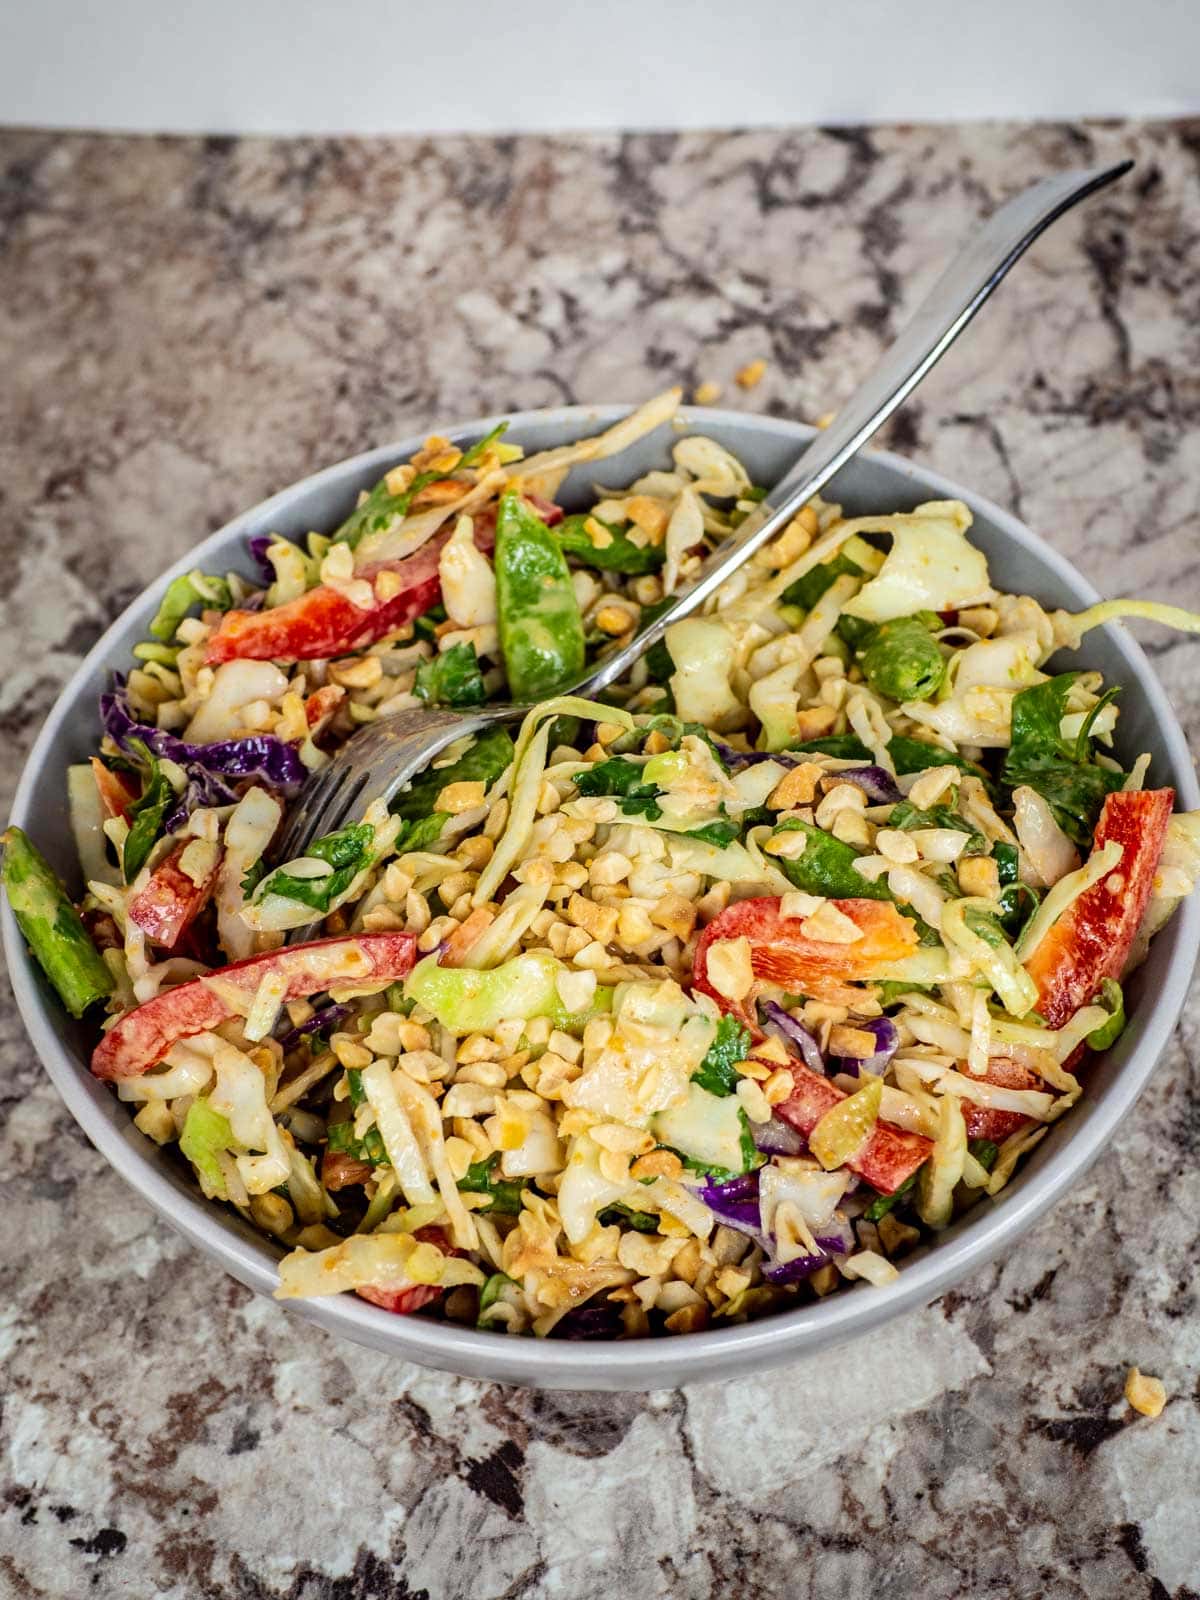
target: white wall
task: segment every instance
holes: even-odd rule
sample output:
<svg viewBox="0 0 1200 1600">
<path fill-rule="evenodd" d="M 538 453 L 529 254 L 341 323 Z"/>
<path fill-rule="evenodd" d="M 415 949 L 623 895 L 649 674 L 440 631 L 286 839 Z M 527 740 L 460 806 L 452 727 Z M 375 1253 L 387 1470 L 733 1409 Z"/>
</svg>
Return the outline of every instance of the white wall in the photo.
<svg viewBox="0 0 1200 1600">
<path fill-rule="evenodd" d="M 695 126 L 1050 116 L 1174 115 L 1200 111 L 1200 0 L 588 0 L 185 0 L 0 0 L 0 123 L 181 131 L 374 132 Z"/>
</svg>

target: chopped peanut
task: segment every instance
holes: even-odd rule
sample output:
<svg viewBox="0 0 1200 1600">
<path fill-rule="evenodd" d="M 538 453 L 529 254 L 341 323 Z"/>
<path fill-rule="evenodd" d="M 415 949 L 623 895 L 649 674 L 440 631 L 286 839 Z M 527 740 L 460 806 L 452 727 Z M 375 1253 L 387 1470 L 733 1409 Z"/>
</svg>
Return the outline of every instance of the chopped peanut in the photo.
<svg viewBox="0 0 1200 1600">
<path fill-rule="evenodd" d="M 709 1310 L 704 1304 L 684 1305 L 667 1317 L 664 1325 L 671 1333 L 680 1334 L 701 1331 L 707 1326 L 709 1319 Z"/>
<path fill-rule="evenodd" d="M 1135 1365 L 1130 1369 L 1125 1382 L 1124 1395 L 1130 1406 L 1141 1414 L 1153 1418 L 1160 1415 L 1167 1403 L 1167 1393 L 1160 1379 L 1143 1375 Z"/>
<path fill-rule="evenodd" d="M 878 1052 L 878 1043 L 873 1033 L 865 1029 L 860 1029 L 844 1024 L 837 1024 L 831 1028 L 829 1040 L 829 1049 L 832 1054 L 861 1060 L 868 1059 Z"/>
<path fill-rule="evenodd" d="M 758 358 L 743 366 L 735 375 L 735 380 L 739 387 L 746 391 L 755 387 L 762 380 L 767 368 L 766 359 Z"/>
<path fill-rule="evenodd" d="M 637 1180 L 658 1177 L 677 1179 L 681 1176 L 683 1169 L 680 1159 L 670 1150 L 659 1148 L 638 1157 L 630 1169 L 630 1176 Z"/>
<path fill-rule="evenodd" d="M 616 934 L 619 917 L 616 908 L 600 906 L 577 893 L 572 895 L 566 909 L 567 916 L 573 924 L 583 929 L 598 943 L 607 944 Z"/>
<path fill-rule="evenodd" d="M 484 783 L 477 781 L 460 781 L 449 784 L 441 790 L 435 803 L 437 810 L 456 815 L 483 804 L 485 793 Z"/>
<path fill-rule="evenodd" d="M 722 392 L 720 384 L 711 380 L 704 380 L 696 387 L 693 397 L 695 404 L 706 406 L 714 405 L 720 398 Z"/>
<path fill-rule="evenodd" d="M 838 712 L 831 707 L 823 706 L 800 709 L 796 716 L 797 741 L 801 742 L 825 736 L 832 732 L 837 720 Z"/>
<path fill-rule="evenodd" d="M 663 928 L 682 940 L 689 938 L 695 926 L 697 913 L 694 904 L 678 894 L 668 894 L 660 899 L 650 910 L 650 919 L 656 925 Z"/>
<path fill-rule="evenodd" d="M 745 998 L 754 982 L 751 947 L 748 938 L 741 936 L 734 940 L 716 940 L 707 950 L 707 974 L 709 983 L 726 999 L 737 1002 Z"/>
<path fill-rule="evenodd" d="M 608 604 L 599 608 L 595 615 L 596 626 L 603 632 L 614 637 L 629 631 L 634 627 L 637 619 L 632 609 L 621 605 Z"/>
<path fill-rule="evenodd" d="M 382 664 L 378 657 L 369 655 L 342 662 L 332 662 L 329 667 L 329 677 L 334 683 L 346 688 L 357 689 L 364 689 L 372 687 L 378 683 L 383 675 Z"/>
<path fill-rule="evenodd" d="M 768 798 L 768 805 L 774 810 L 789 810 L 798 806 L 812 803 L 816 799 L 818 781 L 822 775 L 823 770 L 817 763 L 803 762 L 787 772 L 776 785 Z"/>
<path fill-rule="evenodd" d="M 993 897 L 999 889 L 998 864 L 989 856 L 967 856 L 959 860 L 957 868 L 958 884 L 964 895 Z"/>
<path fill-rule="evenodd" d="M 918 1229 L 897 1219 L 889 1212 L 880 1218 L 877 1229 L 883 1248 L 890 1258 L 903 1253 L 914 1246 L 920 1240 L 920 1233 Z"/>
<path fill-rule="evenodd" d="M 634 495 L 625 500 L 625 510 L 630 520 L 650 535 L 653 542 L 658 542 L 665 533 L 669 518 L 667 506 L 660 500 L 652 496 Z"/>
<path fill-rule="evenodd" d="M 783 1103 L 792 1096 L 794 1085 L 791 1073 L 784 1068 L 779 1068 L 763 1083 L 763 1093 L 768 1104 L 773 1107 Z"/>
</svg>

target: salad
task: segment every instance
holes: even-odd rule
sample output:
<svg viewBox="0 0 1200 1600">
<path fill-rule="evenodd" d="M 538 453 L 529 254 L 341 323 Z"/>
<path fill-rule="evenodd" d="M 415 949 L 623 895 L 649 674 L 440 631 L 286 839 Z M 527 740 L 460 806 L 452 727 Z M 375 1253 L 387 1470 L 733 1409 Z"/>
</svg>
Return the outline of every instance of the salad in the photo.
<svg viewBox="0 0 1200 1600">
<path fill-rule="evenodd" d="M 170 582 L 135 658 L 101 698 L 95 756 L 69 771 L 69 805 L 86 894 L 76 903 L 19 828 L 5 834 L 4 886 L 29 945 L 71 1015 L 96 1021 L 92 1071 L 129 1105 L 137 1129 L 187 1162 L 202 1193 L 280 1242 L 280 1297 L 355 1293 L 384 1308 L 518 1334 L 596 1339 L 681 1333 L 766 1315 L 857 1280 L 884 1285 L 907 1253 L 1009 1181 L 1021 1160 L 1086 1090 L 1088 1064 L 1125 1026 L 1122 983 L 1200 872 L 1200 814 L 1176 814 L 1172 789 L 1146 789 L 1147 756 L 1123 768 L 1113 753 L 1120 691 L 1094 671 L 1054 671 L 1054 654 L 1113 616 L 1138 615 L 1197 630 L 1200 619 L 1167 606 L 1114 600 L 1072 615 L 996 589 L 960 501 L 854 518 L 816 499 L 732 578 L 706 612 L 679 622 L 601 702 L 561 692 L 658 609 L 765 496 L 717 441 L 680 427 L 661 467 L 570 512 L 557 502 L 567 472 L 611 456 L 676 414 L 673 390 L 599 435 L 527 458 L 500 428 L 463 451 L 439 436 L 386 474 L 334 531 L 250 540 L 255 576 L 194 572 Z M 355 729 L 400 709 L 510 698 L 532 705 L 521 724 L 460 741 L 403 792 L 287 861 L 271 850 L 301 785 Z"/>
</svg>

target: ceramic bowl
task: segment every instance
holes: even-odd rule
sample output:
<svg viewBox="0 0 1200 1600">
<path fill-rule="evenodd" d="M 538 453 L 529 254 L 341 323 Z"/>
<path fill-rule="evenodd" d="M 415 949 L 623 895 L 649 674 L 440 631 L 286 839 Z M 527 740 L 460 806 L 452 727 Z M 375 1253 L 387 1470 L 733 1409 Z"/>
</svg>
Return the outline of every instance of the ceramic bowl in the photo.
<svg viewBox="0 0 1200 1600">
<path fill-rule="evenodd" d="M 336 1334 L 409 1360 L 480 1379 L 555 1388 L 648 1389 L 732 1376 L 827 1349 L 925 1304 L 1017 1242 L 1100 1154 L 1147 1082 L 1176 1022 L 1189 983 L 1200 938 L 1200 897 L 1187 902 L 1154 942 L 1149 959 L 1128 986 L 1129 1024 L 1115 1047 L 1089 1068 L 1083 1101 L 1055 1127 L 996 1201 L 985 1201 L 903 1263 L 898 1280 L 883 1288 L 857 1284 L 815 1303 L 749 1324 L 684 1336 L 602 1344 L 516 1338 L 381 1310 L 352 1295 L 286 1302 L 288 1312 Z M 93 753 L 98 737 L 97 700 L 113 669 L 127 668 L 132 645 L 144 637 L 167 579 L 190 568 L 250 570 L 246 538 L 273 531 L 290 537 L 335 526 L 388 466 L 411 455 L 423 441 L 414 438 L 372 450 L 319 472 L 236 518 L 163 574 L 111 625 L 67 684 L 37 739 L 19 785 L 11 819 L 29 831 L 74 890 L 80 883 L 66 809 L 66 768 Z M 72 1022 L 40 977 L 5 904 L 2 933 L 14 992 L 33 1044 L 73 1115 L 96 1148 L 164 1219 L 241 1282 L 266 1295 L 276 1287 L 278 1248 L 227 1209 L 205 1200 L 180 1159 L 138 1133 L 128 1108 L 87 1070 L 95 1024 Z M 852 514 L 906 510 L 928 499 L 961 498 L 974 512 L 973 540 L 986 552 L 996 586 L 1076 610 L 1098 598 L 1089 584 L 1063 559 L 1013 517 L 974 493 L 893 454 L 866 453 L 844 468 L 825 493 Z M 1200 796 L 1184 736 L 1144 654 L 1124 629 L 1110 624 L 1087 637 L 1082 661 L 1122 688 L 1118 750 L 1127 760 L 1143 750 L 1152 754 L 1148 784 L 1174 784 L 1181 808 L 1200 807 Z M 681 422 L 716 437 L 743 461 L 757 484 L 777 482 L 812 436 L 812 430 L 783 420 L 685 408 Z M 512 417 L 509 436 L 532 453 L 599 430 L 625 413 L 616 407 L 537 410 Z M 586 493 L 590 481 L 624 484 L 651 467 L 665 465 L 673 433 L 664 426 L 617 459 L 576 471 L 561 491 L 568 507 Z M 448 429 L 455 441 L 474 441 L 496 418 Z M 1055 659 L 1058 671 L 1078 663 L 1065 652 Z"/>
</svg>

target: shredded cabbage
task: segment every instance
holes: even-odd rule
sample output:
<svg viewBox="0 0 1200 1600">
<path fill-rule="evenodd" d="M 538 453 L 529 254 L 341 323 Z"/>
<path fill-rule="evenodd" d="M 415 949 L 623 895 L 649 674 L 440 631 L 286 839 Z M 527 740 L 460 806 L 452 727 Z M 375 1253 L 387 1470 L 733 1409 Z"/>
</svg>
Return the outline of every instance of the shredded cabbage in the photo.
<svg viewBox="0 0 1200 1600">
<path fill-rule="evenodd" d="M 926 502 L 910 513 L 876 518 L 860 518 L 852 525 L 855 532 L 891 533 L 894 542 L 881 569 L 844 608 L 848 614 L 877 624 L 924 610 L 938 612 L 978 604 L 992 597 L 986 559 L 964 536 L 972 521 L 970 510 L 960 501 Z"/>
<path fill-rule="evenodd" d="M 961 1179 L 968 1147 L 965 1119 L 957 1099 L 952 1094 L 943 1094 L 939 1100 L 938 1132 L 928 1161 L 921 1170 L 918 1191 L 918 1212 L 925 1224 L 936 1229 L 944 1228 L 952 1218 L 954 1189 Z"/>
<path fill-rule="evenodd" d="M 1119 865 L 1124 849 L 1118 841 L 1111 840 L 1092 853 L 1083 866 L 1059 879 L 1045 897 L 1020 936 L 1017 953 L 1021 961 L 1027 962 L 1051 928 L 1080 896 Z"/>
<path fill-rule="evenodd" d="M 986 979 L 1011 1015 L 1021 1018 L 1036 1007 L 1039 993 L 1033 980 L 1021 965 L 1016 953 L 999 932 L 995 919 L 999 909 L 997 903 L 981 897 L 966 897 L 956 900 L 948 900 L 942 909 L 941 932 L 947 947 L 962 954 L 972 969 Z M 973 912 L 987 919 L 998 937 L 988 941 L 968 925 L 968 916 Z"/>
</svg>

